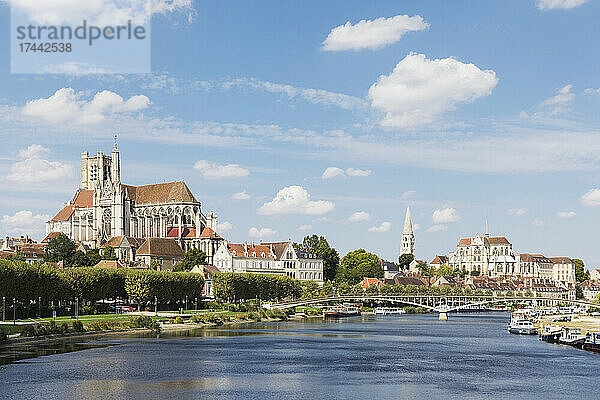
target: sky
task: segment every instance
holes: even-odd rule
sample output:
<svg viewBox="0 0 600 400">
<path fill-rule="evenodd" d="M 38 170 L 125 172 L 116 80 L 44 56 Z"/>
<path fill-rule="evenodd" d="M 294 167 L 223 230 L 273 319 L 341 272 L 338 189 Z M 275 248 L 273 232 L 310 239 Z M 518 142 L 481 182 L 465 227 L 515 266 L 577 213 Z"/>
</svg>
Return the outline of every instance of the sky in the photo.
<svg viewBox="0 0 600 400">
<path fill-rule="evenodd" d="M 459 238 L 484 233 L 487 218 L 491 235 L 507 236 L 517 251 L 583 259 L 589 269 L 600 265 L 596 235 L 600 212 L 600 127 L 599 26 L 600 0 L 412 1 L 230 1 L 154 0 L 154 8 L 134 9 L 129 0 L 47 0 L 43 9 L 32 0 L 13 0 L 12 4 L 39 21 L 50 18 L 67 23 L 88 12 L 103 20 L 131 15 L 151 23 L 151 72 L 134 74 L 91 73 L 82 63 L 45 74 L 11 74 L 10 8 L 7 0 L 0 0 L 0 169 L 0 236 L 28 234 L 40 241 L 45 235 L 45 221 L 53 217 L 78 189 L 81 151 L 110 153 L 116 133 L 121 157 L 123 183 L 137 185 L 184 179 L 206 212 L 213 211 L 218 215 L 218 232 L 230 241 L 301 240 L 307 234 L 323 235 L 342 254 L 361 247 L 389 260 L 397 260 L 406 206 L 410 205 L 415 229 L 417 258 L 429 261 L 456 248 Z M 61 3 L 60 13 L 47 14 Z"/>
</svg>

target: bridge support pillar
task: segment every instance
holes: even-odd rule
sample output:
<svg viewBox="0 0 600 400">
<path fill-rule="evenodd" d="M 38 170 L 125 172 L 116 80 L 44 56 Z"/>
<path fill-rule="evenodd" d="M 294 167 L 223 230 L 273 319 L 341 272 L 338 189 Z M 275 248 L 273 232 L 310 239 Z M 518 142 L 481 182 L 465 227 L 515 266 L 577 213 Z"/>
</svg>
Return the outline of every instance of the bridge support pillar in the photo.
<svg viewBox="0 0 600 400">
<path fill-rule="evenodd" d="M 439 315 L 439 319 L 440 321 L 444 321 L 448 320 L 448 316 L 446 312 L 440 312 Z"/>
</svg>

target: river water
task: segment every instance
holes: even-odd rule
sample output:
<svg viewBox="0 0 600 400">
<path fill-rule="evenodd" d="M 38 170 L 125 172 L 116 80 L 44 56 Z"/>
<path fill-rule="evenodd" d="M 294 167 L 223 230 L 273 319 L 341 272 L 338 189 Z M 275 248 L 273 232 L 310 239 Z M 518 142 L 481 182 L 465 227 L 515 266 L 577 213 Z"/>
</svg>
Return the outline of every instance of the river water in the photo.
<svg viewBox="0 0 600 400">
<path fill-rule="evenodd" d="M 438 321 L 435 314 L 388 317 L 365 316 L 337 322 L 314 320 L 303 322 L 257 323 L 233 327 L 220 327 L 154 337 L 111 337 L 81 340 L 59 344 L 0 350 L 0 399 L 337 399 L 484 399 L 491 398 L 514 399 L 599 399 L 600 355 L 564 346 L 541 342 L 534 336 L 517 336 L 506 333 L 508 314 L 451 314 L 448 321 Z"/>
</svg>

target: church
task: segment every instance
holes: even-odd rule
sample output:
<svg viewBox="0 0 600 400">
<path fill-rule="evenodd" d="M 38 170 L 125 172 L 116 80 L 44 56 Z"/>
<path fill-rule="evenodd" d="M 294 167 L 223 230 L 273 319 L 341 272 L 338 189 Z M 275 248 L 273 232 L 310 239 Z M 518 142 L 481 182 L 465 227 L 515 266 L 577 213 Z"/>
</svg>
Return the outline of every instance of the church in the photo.
<svg viewBox="0 0 600 400">
<path fill-rule="evenodd" d="M 175 240 L 184 251 L 193 248 L 201 249 L 207 256 L 207 261 L 212 265 L 212 258 L 223 239 L 216 232 L 216 216 L 213 212 L 203 213 L 201 202 L 196 199 L 184 181 L 135 186 L 122 184 L 119 152 L 116 142 L 111 154 L 107 155 L 100 151 L 93 156 L 84 151 L 81 155 L 81 180 L 79 188 L 72 198 L 46 225 L 46 230 L 49 237 L 59 232 L 90 248 L 100 248 L 108 242 L 115 242 L 119 238 L 127 238 L 126 243 L 137 243 L 146 238 L 166 238 Z"/>
</svg>

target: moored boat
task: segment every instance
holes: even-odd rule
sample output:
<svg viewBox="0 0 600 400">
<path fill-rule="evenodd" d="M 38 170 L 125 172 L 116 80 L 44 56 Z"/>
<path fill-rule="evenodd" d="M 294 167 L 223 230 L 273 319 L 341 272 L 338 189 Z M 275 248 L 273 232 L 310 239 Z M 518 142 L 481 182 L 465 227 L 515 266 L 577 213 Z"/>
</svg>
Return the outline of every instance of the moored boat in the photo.
<svg viewBox="0 0 600 400">
<path fill-rule="evenodd" d="M 548 325 L 544 326 L 540 334 L 540 340 L 545 341 L 551 343 L 558 343 L 562 331 L 562 327 L 559 326 Z"/>
<path fill-rule="evenodd" d="M 596 332 L 592 332 L 594 333 L 588 333 L 585 340 L 583 344 L 583 349 L 596 352 L 600 352 L 600 333 Z"/>
<path fill-rule="evenodd" d="M 374 309 L 374 314 L 379 315 L 394 315 L 405 314 L 405 311 L 399 308 L 393 308 L 379 307 Z"/>
<path fill-rule="evenodd" d="M 569 345 L 580 348 L 583 348 L 583 345 L 586 340 L 586 335 L 582 334 L 580 329 L 576 328 L 572 328 L 564 327 L 559 338 L 559 343 Z"/>
<path fill-rule="evenodd" d="M 509 324 L 508 328 L 508 332 L 515 334 L 532 335 L 537 334 L 537 329 L 529 319 L 521 318 L 512 318 Z"/>
<path fill-rule="evenodd" d="M 324 318 L 340 318 L 345 317 L 360 316 L 361 312 L 359 308 L 355 306 L 348 306 L 345 305 L 341 306 L 335 306 L 328 309 L 324 311 Z"/>
</svg>

